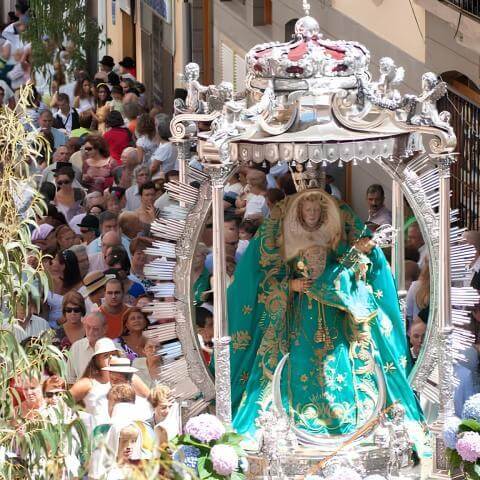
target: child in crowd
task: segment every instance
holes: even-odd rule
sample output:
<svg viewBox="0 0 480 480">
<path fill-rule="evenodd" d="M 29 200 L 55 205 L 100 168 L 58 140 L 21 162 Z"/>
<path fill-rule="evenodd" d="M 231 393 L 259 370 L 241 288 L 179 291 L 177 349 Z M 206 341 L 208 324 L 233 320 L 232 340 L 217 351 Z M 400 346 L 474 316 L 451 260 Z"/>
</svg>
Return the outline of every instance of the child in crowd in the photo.
<svg viewBox="0 0 480 480">
<path fill-rule="evenodd" d="M 213 307 L 210 304 L 204 303 L 195 309 L 197 330 L 203 356 L 206 363 L 210 363 L 213 345 L 214 329 Z"/>
</svg>

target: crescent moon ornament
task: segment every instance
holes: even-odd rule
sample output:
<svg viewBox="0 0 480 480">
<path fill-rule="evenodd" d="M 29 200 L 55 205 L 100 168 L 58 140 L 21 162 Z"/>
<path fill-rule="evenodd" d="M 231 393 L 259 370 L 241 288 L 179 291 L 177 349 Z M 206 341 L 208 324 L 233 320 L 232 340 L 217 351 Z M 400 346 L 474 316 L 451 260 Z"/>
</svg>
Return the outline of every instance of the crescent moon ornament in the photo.
<svg viewBox="0 0 480 480">
<path fill-rule="evenodd" d="M 342 444 L 351 441 L 356 432 L 349 434 L 333 435 L 313 434 L 299 428 L 292 422 L 291 428 L 300 443 L 306 445 L 315 446 L 325 452 L 330 452 L 335 450 Z M 274 406 L 280 415 L 288 422 L 291 420 L 285 409 L 282 401 L 281 390 L 281 377 L 283 369 L 288 359 L 289 354 L 285 354 L 275 369 L 272 384 L 272 393 Z M 376 404 L 371 416 L 366 421 L 364 425 L 371 424 L 376 425 L 375 421 L 380 417 L 384 409 L 386 401 L 386 385 L 382 367 L 375 361 L 375 371 L 378 381 L 378 396 Z M 367 429 L 366 431 L 352 442 L 352 445 L 358 444 L 363 440 L 371 433 L 371 429 Z"/>
</svg>

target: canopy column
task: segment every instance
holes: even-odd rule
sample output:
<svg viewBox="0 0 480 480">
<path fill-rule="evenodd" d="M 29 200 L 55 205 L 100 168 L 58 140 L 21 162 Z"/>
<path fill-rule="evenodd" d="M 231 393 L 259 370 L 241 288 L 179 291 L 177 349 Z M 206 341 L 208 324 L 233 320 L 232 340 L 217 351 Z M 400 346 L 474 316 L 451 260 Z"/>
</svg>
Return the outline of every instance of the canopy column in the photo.
<svg viewBox="0 0 480 480">
<path fill-rule="evenodd" d="M 221 165 L 216 166 L 210 165 L 206 169 L 211 178 L 212 194 L 213 253 L 213 279 L 214 301 L 214 344 L 215 366 L 216 415 L 224 422 L 231 423 L 230 344 L 230 338 L 228 334 L 227 306 L 226 297 L 226 257 L 224 235 L 224 187 L 228 169 Z"/>
</svg>

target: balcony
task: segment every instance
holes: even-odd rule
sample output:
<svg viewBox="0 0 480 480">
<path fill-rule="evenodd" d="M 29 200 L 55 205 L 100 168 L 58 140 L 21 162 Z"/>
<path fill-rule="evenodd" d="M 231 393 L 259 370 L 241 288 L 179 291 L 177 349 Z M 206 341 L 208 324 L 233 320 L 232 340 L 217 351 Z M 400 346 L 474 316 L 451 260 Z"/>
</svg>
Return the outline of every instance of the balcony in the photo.
<svg viewBox="0 0 480 480">
<path fill-rule="evenodd" d="M 444 3 L 452 6 L 460 11 L 464 14 L 471 16 L 480 21 L 480 0 L 439 0 Z"/>
<path fill-rule="evenodd" d="M 452 31 L 451 35 L 459 45 L 480 54 L 480 0 L 415 0 L 416 3 L 420 5 L 429 13 L 439 18 L 450 25 Z"/>
</svg>

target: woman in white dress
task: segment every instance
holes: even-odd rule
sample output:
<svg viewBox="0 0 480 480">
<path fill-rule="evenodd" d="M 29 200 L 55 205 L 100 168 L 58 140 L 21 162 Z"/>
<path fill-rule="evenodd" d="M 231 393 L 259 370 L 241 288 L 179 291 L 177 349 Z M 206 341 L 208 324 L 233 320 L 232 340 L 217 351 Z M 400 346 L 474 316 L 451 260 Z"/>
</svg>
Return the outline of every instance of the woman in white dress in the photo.
<svg viewBox="0 0 480 480">
<path fill-rule="evenodd" d="M 428 258 L 427 258 L 424 265 L 421 270 L 418 280 L 412 282 L 407 294 L 406 301 L 406 311 L 407 329 L 409 328 L 414 319 L 422 309 L 429 307 L 430 297 L 430 272 Z"/>
<path fill-rule="evenodd" d="M 88 78 L 83 78 L 78 81 L 75 87 L 74 94 L 75 98 L 74 99 L 73 106 L 78 112 L 80 116 L 85 116 L 90 113 L 94 113 L 95 111 L 96 100 L 92 90 L 92 84 Z"/>
<path fill-rule="evenodd" d="M 109 417 L 107 395 L 111 386 L 109 372 L 102 369 L 108 366 L 111 356 L 118 354 L 118 349 L 111 339 L 107 338 L 101 338 L 96 343 L 94 349 L 94 354 L 86 368 L 81 378 L 71 387 L 70 392 L 74 400 L 78 403 L 83 403 L 86 412 L 92 416 L 92 427 L 104 423 L 108 423 Z"/>
</svg>

